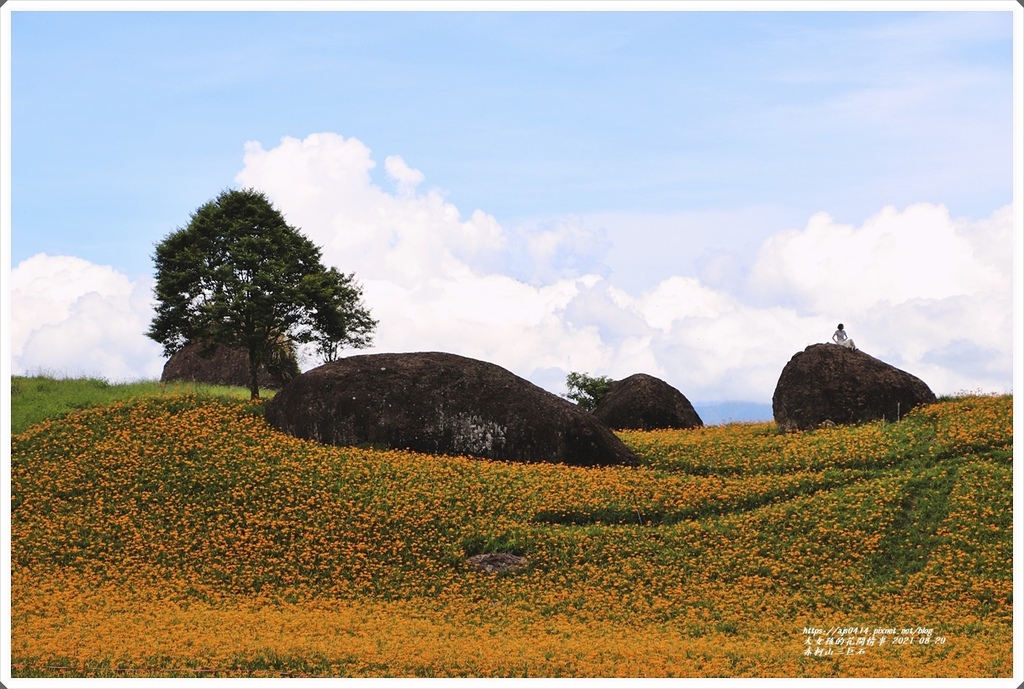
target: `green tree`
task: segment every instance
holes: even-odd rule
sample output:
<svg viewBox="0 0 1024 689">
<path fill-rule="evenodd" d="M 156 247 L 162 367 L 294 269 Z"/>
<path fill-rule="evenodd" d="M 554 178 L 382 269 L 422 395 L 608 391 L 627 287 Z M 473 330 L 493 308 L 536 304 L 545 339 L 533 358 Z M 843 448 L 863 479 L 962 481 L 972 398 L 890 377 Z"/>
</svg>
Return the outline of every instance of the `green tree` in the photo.
<svg viewBox="0 0 1024 689">
<path fill-rule="evenodd" d="M 605 376 L 591 376 L 585 373 L 571 372 L 567 375 L 566 384 L 568 391 L 565 397 L 574 402 L 580 407 L 588 411 L 593 411 L 615 381 Z"/>
<path fill-rule="evenodd" d="M 195 211 L 186 227 L 177 229 L 157 245 L 155 253 L 157 309 L 147 336 L 162 344 L 168 357 L 192 341 L 245 348 L 249 359 L 249 387 L 252 399 L 259 399 L 258 373 L 261 365 L 272 364 L 291 343 L 316 343 L 324 361 L 336 358 L 342 346 L 367 347 L 377 324 L 363 304 L 361 289 L 352 276 L 322 265 L 320 249 L 287 222 L 261 191 L 227 190 Z"/>
<path fill-rule="evenodd" d="M 312 331 L 312 336 L 322 361 L 326 363 L 338 359 L 344 347 L 364 348 L 372 344 L 372 334 L 377 324 L 366 308 L 355 308 L 351 306 L 361 304 L 362 296 L 361 288 L 355 281 L 353 274 L 343 274 L 332 267 L 327 269 L 326 273 L 318 278 L 324 281 L 323 297 L 326 307 L 316 311 L 313 318 L 316 326 Z"/>
</svg>

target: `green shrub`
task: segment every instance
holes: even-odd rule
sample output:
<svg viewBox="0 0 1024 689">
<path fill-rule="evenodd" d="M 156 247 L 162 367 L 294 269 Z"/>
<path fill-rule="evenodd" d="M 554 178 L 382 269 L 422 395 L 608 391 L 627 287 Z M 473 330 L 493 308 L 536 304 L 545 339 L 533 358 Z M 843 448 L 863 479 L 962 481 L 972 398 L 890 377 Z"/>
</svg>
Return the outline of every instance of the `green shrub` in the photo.
<svg viewBox="0 0 1024 689">
<path fill-rule="evenodd" d="M 574 402 L 584 410 L 593 411 L 610 388 L 614 381 L 606 376 L 591 376 L 585 373 L 571 372 L 567 375 L 566 383 L 568 391 L 565 397 Z"/>
</svg>

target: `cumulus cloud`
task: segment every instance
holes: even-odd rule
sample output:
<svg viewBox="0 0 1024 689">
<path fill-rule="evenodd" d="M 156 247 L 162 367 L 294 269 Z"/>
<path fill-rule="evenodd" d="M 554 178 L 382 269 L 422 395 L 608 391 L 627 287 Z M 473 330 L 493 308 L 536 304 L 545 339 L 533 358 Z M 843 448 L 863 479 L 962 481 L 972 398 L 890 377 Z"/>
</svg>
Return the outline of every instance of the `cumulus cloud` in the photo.
<svg viewBox="0 0 1024 689">
<path fill-rule="evenodd" d="M 412 194 L 417 186 L 424 181 L 425 177 L 421 171 L 409 167 L 401 157 L 392 155 L 385 158 L 385 167 L 388 177 L 396 183 L 400 196 L 406 196 Z"/>
<path fill-rule="evenodd" d="M 383 350 L 443 349 L 494 361 L 530 378 L 575 369 L 617 377 L 640 371 L 661 375 L 696 400 L 769 399 L 781 368 L 798 349 L 829 338 L 837 320 L 846 319 L 867 350 L 923 376 L 929 373 L 940 391 L 952 392 L 970 382 L 1004 389 L 1009 379 L 1010 284 L 1012 269 L 1009 208 L 979 222 L 953 220 L 944 207 L 923 203 L 901 210 L 887 207 L 858 227 L 836 224 L 826 213 L 812 216 L 804 229 L 779 232 L 764 242 L 748 275 L 746 299 L 713 284 L 711 267 L 699 276 L 671 276 L 636 296 L 612 284 L 605 259 L 612 246 L 604 232 L 571 219 L 509 229 L 479 209 L 467 217 L 437 190 L 420 190 L 427 178 L 395 155 L 385 159 L 385 167 L 397 190 L 391 194 L 373 185 L 369 173 L 375 164 L 369 149 L 358 140 L 318 133 L 303 140 L 287 138 L 270 151 L 249 143 L 239 183 L 264 189 L 287 215 L 325 249 L 325 258 L 363 279 L 368 303 L 381 321 L 376 348 Z M 907 327 L 920 321 L 916 332 L 899 334 L 893 319 Z M 989 357 L 985 364 L 964 357 Z"/>
<path fill-rule="evenodd" d="M 543 284 L 560 278 L 590 275 L 608 276 L 609 270 L 603 259 L 613 246 L 602 228 L 592 229 L 573 219 L 562 219 L 529 226 L 519 226 L 513 230 L 508 244 L 504 269 L 518 278 L 535 285 Z"/>
<path fill-rule="evenodd" d="M 384 159 L 387 176 L 397 187 L 393 194 L 373 183 L 370 172 L 376 165 L 370 149 L 358 140 L 331 133 L 318 133 L 301 140 L 285 136 L 277 146 L 267 151 L 259 142 L 246 143 L 243 170 L 235 177 L 239 184 L 264 190 L 293 225 L 297 226 L 324 250 L 324 255 L 345 271 L 355 271 L 367 280 L 381 279 L 411 288 L 433 277 L 444 277 L 468 271 L 475 275 L 503 274 L 538 286 L 566 278 L 576 278 L 605 270 L 601 258 L 610 246 L 600 230 L 589 230 L 569 221 L 544 222 L 534 227 L 505 228 L 491 215 L 477 208 L 466 216 L 437 189 L 418 191 L 426 176 L 408 166 L 401 157 L 393 155 Z"/>
<path fill-rule="evenodd" d="M 696 399 L 770 398 L 779 371 L 791 355 L 808 344 L 828 340 L 836 320 L 846 319 L 869 351 L 932 376 L 941 390 L 971 382 L 1005 388 L 1008 378 L 1011 262 L 1011 218 L 1007 208 L 982 221 L 953 220 L 943 206 L 920 204 L 901 210 L 886 207 L 859 227 L 836 224 L 826 213 L 813 216 L 804 229 L 780 232 L 763 243 L 748 277 L 749 301 L 694 277 L 672 276 L 637 296 L 610 284 L 604 257 L 613 247 L 602 232 L 568 220 L 509 230 L 480 209 L 466 217 L 437 190 L 419 191 L 426 177 L 395 155 L 384 159 L 388 176 L 398 187 L 393 195 L 373 185 L 369 173 L 374 165 L 370 150 L 360 142 L 333 134 L 317 134 L 301 140 L 288 138 L 269 151 L 250 143 L 238 182 L 265 190 L 297 224 L 325 248 L 325 258 L 365 279 L 368 302 L 381 320 L 378 349 L 444 349 L 495 361 L 529 377 L 541 371 L 581 370 L 621 377 L 640 370 L 664 376 Z M 906 327 L 919 323 L 914 332 L 901 334 L 892 319 Z"/>
<path fill-rule="evenodd" d="M 861 348 L 916 374 L 938 390 L 949 392 L 965 389 L 1009 390 L 1012 371 L 1013 266 L 1014 246 L 1011 206 L 998 209 L 988 218 L 975 221 L 951 218 L 945 206 L 921 203 L 902 210 L 886 207 L 858 227 L 836 224 L 826 213 L 813 216 L 804 229 L 781 232 L 764 242 L 750 276 L 750 287 L 766 301 L 782 301 L 804 313 L 825 315 L 838 322 L 842 320 Z"/>
<path fill-rule="evenodd" d="M 752 259 L 730 263 L 727 253 L 711 254 L 716 265 L 661 279 L 639 292 L 623 290 L 607 267 L 613 246 L 604 233 L 585 222 L 564 219 L 509 229 L 481 209 L 465 214 L 436 189 L 424 188 L 428 177 L 395 154 L 383 159 L 389 190 L 376 185 L 370 175 L 376 164 L 369 148 L 356 139 L 325 133 L 283 140 L 273 149 L 249 142 L 237 183 L 264 191 L 288 220 L 323 248 L 324 261 L 356 276 L 363 285 L 365 302 L 380 323 L 373 351 L 446 351 L 494 362 L 555 392 L 563 392 L 566 372 L 579 371 L 619 378 L 641 371 L 661 377 L 698 403 L 731 400 L 770 401 L 780 371 L 791 356 L 811 343 L 827 341 L 842 320 L 863 350 L 923 378 L 938 394 L 967 389 L 1009 391 L 1012 381 L 1012 216 L 1007 207 L 982 220 L 954 219 L 942 205 L 920 204 L 903 209 L 885 208 L 859 226 L 838 224 L 825 213 L 811 217 L 804 228 L 770 235 Z M 42 369 L 119 378 L 158 378 L 163 361 L 159 346 L 143 336 L 152 317 L 151 281 L 132 281 L 116 270 L 71 257 L 38 255 L 16 266 L 11 275 L 13 364 L 15 373 Z M 751 265 L 742 290 L 735 281 L 708 278 L 724 271 L 734 276 L 741 264 Z M 662 256 L 672 247 L 656 242 L 647 249 Z"/>
<path fill-rule="evenodd" d="M 70 376 L 89 375 L 118 381 L 159 378 L 162 368 L 159 345 L 142 335 L 148 328 L 153 313 L 150 281 L 134 282 L 111 266 L 100 266 L 76 257 L 39 254 L 23 261 L 13 268 L 10 275 L 12 372 L 18 374 L 49 373 Z"/>
<path fill-rule="evenodd" d="M 312 135 L 300 140 L 286 136 L 277 147 L 265 151 L 256 141 L 246 144 L 243 169 L 235 178 L 240 184 L 265 191 L 289 221 L 322 247 L 326 258 L 344 271 L 355 271 L 366 280 L 385 280 L 410 288 L 432 277 L 483 269 L 499 258 L 505 245 L 505 235 L 495 219 L 479 210 L 464 221 L 458 209 L 437 190 L 414 194 L 422 176 L 395 156 L 386 165 L 389 176 L 398 183 L 398 194 L 391 194 L 374 184 L 369 173 L 375 166 L 370 149 L 357 139 L 326 133 Z"/>
<path fill-rule="evenodd" d="M 253 141 L 246 146 L 243 169 L 235 179 L 242 185 L 263 189 L 289 220 L 323 248 L 324 260 L 346 272 L 354 272 L 363 284 L 366 301 L 379 321 L 375 350 L 399 351 L 438 349 L 491 360 L 527 375 L 534 370 L 564 366 L 569 357 L 596 364 L 604 360 L 601 338 L 594 328 L 565 320 L 564 313 L 572 301 L 600 276 L 586 271 L 600 268 L 600 255 L 608 249 L 599 231 L 589 232 L 566 221 L 509 231 L 483 210 L 475 210 L 466 216 L 437 189 L 417 190 L 425 178 L 396 155 L 385 158 L 386 175 L 398 186 L 393 194 L 374 184 L 369 171 L 375 166 L 370 149 L 356 139 L 323 132 L 301 140 L 287 137 L 269 151 Z"/>
<path fill-rule="evenodd" d="M 888 206 L 858 227 L 836 224 L 827 213 L 814 214 L 804 229 L 781 232 L 767 240 L 761 248 L 750 278 L 754 289 L 773 298 L 788 297 L 810 309 L 822 312 L 836 311 L 856 315 L 864 314 L 880 303 L 899 304 L 915 298 L 936 299 L 1006 289 L 1012 269 L 1012 241 L 1009 208 L 1005 208 L 986 221 L 975 224 L 951 219 L 946 207 L 920 203 L 900 211 Z M 992 247 L 1003 247 L 1002 255 Z"/>
</svg>

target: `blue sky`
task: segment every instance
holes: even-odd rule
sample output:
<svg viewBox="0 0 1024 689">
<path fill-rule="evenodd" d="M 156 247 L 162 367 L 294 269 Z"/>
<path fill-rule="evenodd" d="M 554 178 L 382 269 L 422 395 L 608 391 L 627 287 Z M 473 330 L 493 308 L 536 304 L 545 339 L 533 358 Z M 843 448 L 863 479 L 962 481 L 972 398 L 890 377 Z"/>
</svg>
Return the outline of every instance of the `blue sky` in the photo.
<svg viewBox="0 0 1024 689">
<path fill-rule="evenodd" d="M 132 312 L 120 343 L 146 315 L 153 246 L 226 186 L 257 185 L 340 266 L 366 281 L 368 304 L 382 319 L 379 349 L 448 349 L 494 361 L 553 390 L 569 369 L 622 377 L 642 368 L 669 381 L 693 399 L 770 401 L 771 383 L 790 355 L 830 336 L 838 319 L 862 338 L 863 348 L 923 378 L 939 392 L 1012 385 L 1012 264 L 1014 246 L 1012 51 L 1014 2 L 964 4 L 994 11 L 697 12 L 693 11 L 393 12 L 165 12 L 31 11 L 38 3 L 11 1 L 10 7 L 12 370 L 43 368 L 88 372 L 88 360 L 77 360 L 55 342 L 106 311 Z M 116 378 L 160 375 L 150 344 L 136 342 L 98 373 Z M 529 329 L 516 354 L 488 339 L 489 309 L 510 313 L 506 341 Z M 400 308 L 398 301 L 435 314 L 443 329 Z M 931 266 L 956 272 L 956 280 L 934 281 Z M 982 324 L 971 298 L 988 302 Z M 121 346 L 100 338 L 95 344 L 107 353 Z M 467 295 L 488 296 L 478 307 L 466 306 Z M 941 312 L 944 330 L 928 331 Z M 393 224 L 366 224 L 387 214 Z"/>
</svg>

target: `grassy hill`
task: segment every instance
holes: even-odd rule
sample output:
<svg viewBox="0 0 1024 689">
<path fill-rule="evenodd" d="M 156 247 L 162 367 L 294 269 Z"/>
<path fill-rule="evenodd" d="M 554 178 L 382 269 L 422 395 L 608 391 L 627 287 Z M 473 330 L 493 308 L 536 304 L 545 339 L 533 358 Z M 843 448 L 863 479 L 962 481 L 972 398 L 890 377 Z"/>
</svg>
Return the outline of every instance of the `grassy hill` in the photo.
<svg viewBox="0 0 1024 689">
<path fill-rule="evenodd" d="M 229 395 L 164 390 L 104 402 L 32 423 L 12 438 L 12 666 L 14 676 L 242 676 L 1008 677 L 1012 675 L 1012 399 L 1007 396 L 962 396 L 914 411 L 901 421 L 779 435 L 773 424 L 733 424 L 687 431 L 623 432 L 621 436 L 646 462 L 641 468 L 592 468 L 516 464 L 372 449 L 327 447 L 285 436 L 266 425 L 259 406 Z M 498 574 L 482 573 L 467 565 L 466 557 L 495 550 L 527 557 L 526 567 Z"/>
<path fill-rule="evenodd" d="M 57 418 L 76 410 L 101 405 L 115 401 L 147 396 L 193 395 L 198 397 L 228 400 L 249 400 L 250 394 L 247 389 L 237 387 L 178 382 L 164 383 L 153 381 L 141 381 L 119 384 L 113 384 L 104 379 L 90 378 L 60 378 L 44 375 L 30 376 L 13 376 L 11 384 L 12 405 L 11 412 L 11 434 L 21 433 L 30 426 L 43 420 Z M 266 397 L 273 397 L 274 390 L 265 390 L 260 393 Z"/>
</svg>

